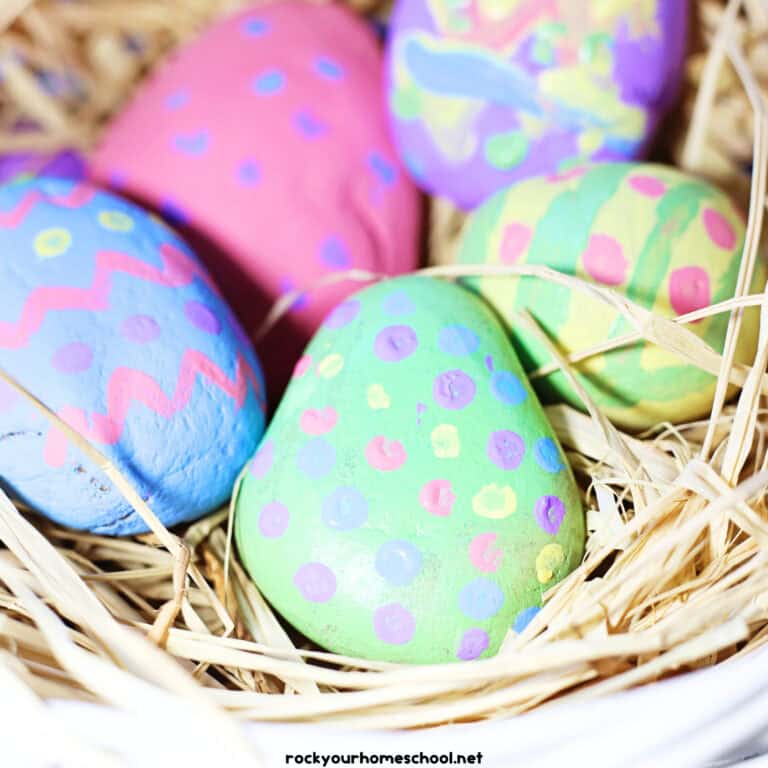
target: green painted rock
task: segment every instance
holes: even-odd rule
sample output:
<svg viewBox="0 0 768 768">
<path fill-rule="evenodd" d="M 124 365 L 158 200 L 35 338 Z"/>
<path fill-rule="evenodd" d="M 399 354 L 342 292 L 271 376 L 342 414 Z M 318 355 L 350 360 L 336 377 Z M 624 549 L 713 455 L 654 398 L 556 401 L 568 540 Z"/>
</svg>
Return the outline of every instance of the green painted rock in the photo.
<svg viewBox="0 0 768 768">
<path fill-rule="evenodd" d="M 642 164 L 605 164 L 580 169 L 561 176 L 532 179 L 496 194 L 472 215 L 457 259 L 463 263 L 540 264 L 615 289 L 641 305 L 667 318 L 688 313 L 734 296 L 745 232 L 743 217 L 725 194 L 708 184 L 665 166 Z M 646 428 L 662 421 L 684 422 L 705 416 L 711 407 L 716 385 L 716 378 L 655 345 L 641 343 L 589 358 L 575 366 L 588 393 L 612 421 L 627 428 Z M 584 294 L 534 278 L 484 278 L 467 281 L 487 299 L 507 322 L 515 348 L 528 372 L 552 362 L 548 349 L 515 323 L 515 313 L 527 308 L 564 353 L 583 350 L 633 330 L 614 308 Z M 584 405 L 559 371 L 534 382 L 541 397 L 548 401 L 566 401 L 579 408 Z M 722 351 L 728 322 L 727 312 L 686 326 L 718 351 Z M 758 337 L 759 313 L 747 310 L 736 358 L 739 362 L 752 362 Z M 761 292 L 765 286 L 766 269 L 759 263 L 752 291 Z"/>
<path fill-rule="evenodd" d="M 241 488 L 236 511 L 236 535 L 240 553 L 257 586 L 284 617 L 321 646 L 340 653 L 391 661 L 429 663 L 494 655 L 510 627 L 519 631 L 538 609 L 542 594 L 581 562 L 585 532 L 579 494 L 558 442 L 496 318 L 472 293 L 454 285 L 419 277 L 406 277 L 379 283 L 356 294 L 333 311 L 308 347 Z"/>
</svg>

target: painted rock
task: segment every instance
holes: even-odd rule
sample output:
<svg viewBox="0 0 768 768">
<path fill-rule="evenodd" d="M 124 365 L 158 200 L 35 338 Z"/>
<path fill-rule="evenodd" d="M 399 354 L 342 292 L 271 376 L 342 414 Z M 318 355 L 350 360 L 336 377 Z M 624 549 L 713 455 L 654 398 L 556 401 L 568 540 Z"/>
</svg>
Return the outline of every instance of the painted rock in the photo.
<svg viewBox="0 0 768 768">
<path fill-rule="evenodd" d="M 249 333 L 258 327 L 274 301 L 288 292 L 301 291 L 354 267 L 390 275 L 413 270 L 418 258 L 420 206 L 418 193 L 400 166 L 391 143 L 381 94 L 382 55 L 372 26 L 338 5 L 304 3 L 297 0 L 255 6 L 208 29 L 199 39 L 177 52 L 139 92 L 132 104 L 111 124 L 91 161 L 95 176 L 159 211 L 176 223 L 198 250 Z M 288 316 L 259 350 L 269 381 L 271 396 L 277 395 L 311 335 L 327 312 L 360 284 L 344 280 L 300 296 Z"/>
<path fill-rule="evenodd" d="M 83 158 L 79 153 L 73 150 L 65 150 L 54 154 L 38 153 L 19 153 L 0 155 L 0 184 L 10 181 L 20 176 L 43 176 L 79 180 L 83 179 L 85 175 L 85 166 Z"/>
<path fill-rule="evenodd" d="M 673 317 L 692 312 L 734 296 L 745 230 L 743 217 L 725 194 L 708 184 L 667 167 L 644 164 L 606 164 L 580 169 L 563 176 L 530 180 L 499 193 L 472 214 L 457 259 L 463 263 L 540 264 L 613 289 L 662 316 Z M 715 392 L 715 378 L 654 344 L 640 343 L 590 357 L 574 366 L 594 402 L 616 423 L 627 428 L 645 428 L 665 420 L 682 422 L 706 416 Z M 506 320 L 518 355 L 529 373 L 552 362 L 548 350 L 515 323 L 515 314 L 526 308 L 565 353 L 584 350 L 633 330 L 617 311 L 595 298 L 537 278 L 489 277 L 469 281 Z M 584 405 L 559 371 L 533 381 L 543 399 Z M 687 328 L 721 352 L 728 322 L 728 312 L 688 324 Z M 752 361 L 758 334 L 758 313 L 747 311 L 736 358 L 743 363 Z M 762 292 L 767 277 L 763 262 L 758 264 L 753 291 Z"/>
<path fill-rule="evenodd" d="M 563 171 L 585 161 L 617 161 L 642 157 L 662 115 L 675 98 L 681 77 L 686 46 L 688 5 L 687 0 L 619 0 L 613 3 L 596 0 L 469 0 L 463 4 L 447 0 L 399 0 L 392 20 L 388 60 L 388 98 L 393 128 L 402 157 L 416 180 L 428 191 L 452 199 L 460 208 L 471 209 L 498 190 L 527 177 Z"/>
<path fill-rule="evenodd" d="M 241 329 L 196 257 L 170 229 L 132 204 L 84 184 L 54 179 L 39 179 L 0 186 L 0 249 L 5 256 L 0 264 L 0 366 L 80 432 L 123 472 L 166 525 L 194 519 L 225 504 L 240 468 L 257 447 L 263 428 L 263 384 L 259 365 Z M 62 524 L 103 533 L 130 534 L 147 528 L 95 465 L 77 449 L 33 407 L 4 384 L 0 390 L 0 482 L 14 496 Z"/>
<path fill-rule="evenodd" d="M 288 621 L 319 644 L 339 653 L 390 661 L 428 663 L 475 659 L 495 654 L 509 628 L 522 629 L 540 604 L 542 594 L 581 562 L 585 533 L 579 494 L 559 444 L 495 316 L 470 292 L 451 284 L 414 276 L 378 283 L 335 307 L 309 346 L 243 482 L 236 509 L 236 534 L 240 552 L 255 583 Z"/>
</svg>

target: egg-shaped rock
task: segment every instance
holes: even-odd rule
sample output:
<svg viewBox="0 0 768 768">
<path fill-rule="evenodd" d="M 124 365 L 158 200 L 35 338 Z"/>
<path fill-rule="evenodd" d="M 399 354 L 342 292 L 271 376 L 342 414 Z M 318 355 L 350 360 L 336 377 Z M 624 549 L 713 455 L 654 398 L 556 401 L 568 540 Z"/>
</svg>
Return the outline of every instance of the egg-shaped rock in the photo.
<svg viewBox="0 0 768 768">
<path fill-rule="evenodd" d="M 263 430 L 264 389 L 259 364 L 239 325 L 198 259 L 166 225 L 124 200 L 83 183 L 44 178 L 0 186 L 0 286 L 0 366 L 85 437 L 122 471 L 166 526 L 196 518 L 226 503 L 240 468 L 256 448 Z M 146 530 L 146 525 L 95 465 L 36 409 L 7 385 L 0 383 L 0 484 L 16 498 L 62 524 L 103 533 L 128 534 Z"/>
<path fill-rule="evenodd" d="M 735 291 L 745 233 L 744 217 L 725 194 L 709 184 L 668 167 L 646 164 L 605 164 L 581 168 L 563 176 L 532 179 L 498 193 L 471 215 L 457 258 L 461 263 L 543 265 L 612 289 L 661 316 L 673 318 L 731 298 Z M 684 422 L 705 416 L 712 403 L 716 385 L 715 377 L 654 344 L 637 342 L 575 363 L 574 368 L 594 402 L 616 423 L 627 428 L 646 428 L 663 421 Z M 530 374 L 553 363 L 549 351 L 514 320 L 519 311 L 528 310 L 563 353 L 581 352 L 633 331 L 632 325 L 615 308 L 588 294 L 535 277 L 485 277 L 468 280 L 494 307 L 506 321 L 522 363 Z M 559 370 L 532 381 L 545 401 L 565 401 L 583 409 L 583 403 Z M 720 353 L 723 347 L 729 316 L 726 312 L 689 323 L 685 326 Z M 736 354 L 737 362 L 752 362 L 756 346 L 759 318 L 756 310 L 747 310 Z M 755 273 L 753 292 L 763 291 L 767 271 L 761 259 Z"/>
<path fill-rule="evenodd" d="M 511 182 L 542 174 L 560 172 L 585 161 L 618 161 L 642 157 L 661 118 L 677 94 L 686 48 L 688 0 L 516 0 L 506 1 L 398 0 L 391 25 L 388 59 L 388 102 L 396 143 L 414 178 L 429 192 L 449 198 L 461 208 L 471 209 Z"/>
<path fill-rule="evenodd" d="M 372 27 L 338 4 L 288 1 L 255 6 L 210 27 L 195 41 L 179 50 L 138 91 L 136 97 L 109 127 L 91 160 L 94 175 L 178 223 L 208 266 L 248 333 L 255 331 L 276 299 L 354 268 L 389 274 L 408 272 L 416 266 L 419 241 L 420 205 L 418 193 L 400 166 L 390 140 L 382 96 L 383 57 Z M 259 349 L 272 397 L 279 393 L 301 351 L 326 312 L 360 284 L 344 280 L 301 295 L 286 318 Z"/>
<path fill-rule="evenodd" d="M 307 349 L 242 484 L 236 507 L 236 535 L 240 553 L 257 586 L 287 620 L 323 647 L 345 654 L 389 661 L 428 663 L 475 659 L 495 654 L 509 629 L 521 630 L 538 609 L 543 593 L 581 562 L 585 532 L 579 493 L 560 446 L 496 317 L 472 293 L 452 284 L 413 276 L 381 282 L 356 294 L 333 309 Z"/>
</svg>

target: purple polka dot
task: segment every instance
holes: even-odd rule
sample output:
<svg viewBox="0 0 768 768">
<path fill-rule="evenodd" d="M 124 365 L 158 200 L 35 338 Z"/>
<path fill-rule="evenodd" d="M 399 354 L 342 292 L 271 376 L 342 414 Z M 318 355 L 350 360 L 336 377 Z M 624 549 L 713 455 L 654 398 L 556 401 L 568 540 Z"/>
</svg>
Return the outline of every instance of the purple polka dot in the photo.
<svg viewBox="0 0 768 768">
<path fill-rule="evenodd" d="M 262 535 L 267 538 L 277 538 L 283 535 L 288 527 L 289 517 L 289 512 L 286 506 L 278 502 L 272 502 L 265 505 L 261 510 L 259 517 L 259 529 Z"/>
<path fill-rule="evenodd" d="M 395 166 L 386 158 L 378 152 L 373 152 L 368 156 L 369 167 L 378 178 L 382 182 L 387 186 L 393 185 L 397 179 L 397 171 Z"/>
<path fill-rule="evenodd" d="M 180 89 L 168 95 L 165 100 L 165 105 L 168 110 L 173 111 L 181 109 L 188 104 L 190 98 L 189 93 L 186 89 Z"/>
<path fill-rule="evenodd" d="M 411 612 L 398 603 L 392 603 L 381 607 L 375 611 L 373 622 L 374 630 L 378 638 L 387 644 L 398 645 L 407 644 L 413 637 L 415 630 L 415 620 Z"/>
<path fill-rule="evenodd" d="M 315 480 L 320 479 L 330 473 L 335 464 L 336 457 L 333 445 L 326 438 L 315 438 L 306 442 L 299 450 L 296 461 L 298 469 L 309 478 Z"/>
<path fill-rule="evenodd" d="M 507 430 L 501 430 L 491 433 L 487 446 L 487 453 L 492 462 L 500 468 L 507 471 L 516 469 L 520 464 L 525 454 L 525 444 L 523 440 L 517 433 Z"/>
<path fill-rule="evenodd" d="M 552 495 L 546 495 L 541 497 L 535 502 L 534 513 L 538 524 L 542 530 L 551 535 L 556 535 L 565 516 L 565 507 L 562 501 L 559 497 Z"/>
<path fill-rule="evenodd" d="M 199 302 L 192 300 L 186 303 L 184 308 L 185 314 L 190 323 L 198 329 L 206 333 L 213 335 L 218 335 L 221 331 L 221 323 L 211 309 Z"/>
<path fill-rule="evenodd" d="M 247 187 L 251 187 L 257 185 L 261 179 L 261 170 L 259 164 L 252 160 L 245 160 L 237 167 L 237 179 L 240 184 Z"/>
<path fill-rule="evenodd" d="M 52 359 L 52 364 L 56 370 L 64 374 L 73 374 L 82 372 L 89 369 L 93 361 L 93 352 L 90 346 L 84 343 L 76 342 L 62 347 L 55 352 Z"/>
<path fill-rule="evenodd" d="M 497 583 L 487 578 L 479 578 L 467 584 L 461 591 L 458 599 L 460 611 L 469 618 L 476 621 L 484 621 L 491 618 L 498 613 L 504 602 L 504 593 Z"/>
<path fill-rule="evenodd" d="M 136 343 L 143 344 L 154 341 L 160 334 L 160 327 L 156 320 L 150 316 L 146 315 L 134 315 L 127 318 L 123 323 L 121 329 L 122 335 L 128 340 Z"/>
<path fill-rule="evenodd" d="M 476 387 L 473 379 L 461 370 L 453 370 L 441 374 L 435 379 L 433 390 L 433 396 L 436 403 L 443 408 L 454 410 L 460 410 L 468 406 L 474 398 L 476 391 Z"/>
<path fill-rule="evenodd" d="M 303 564 L 297 571 L 293 580 L 304 598 L 309 602 L 324 603 L 330 600 L 336 592 L 337 583 L 335 575 L 326 565 L 316 562 Z"/>
<path fill-rule="evenodd" d="M 339 487 L 323 499 L 321 511 L 321 518 L 324 524 L 330 528 L 337 530 L 349 530 L 357 528 L 364 524 L 368 516 L 368 504 L 362 493 L 354 486 Z"/>
<path fill-rule="evenodd" d="M 419 549 L 410 542 L 394 540 L 386 543 L 379 548 L 375 561 L 376 569 L 381 576 L 393 585 L 400 586 L 407 586 L 416 578 L 421 570 L 422 562 L 422 555 Z"/>
<path fill-rule="evenodd" d="M 315 68 L 316 72 L 327 79 L 336 81 L 341 80 L 344 76 L 344 71 L 341 65 L 334 60 L 325 56 L 320 56 L 315 61 Z"/>
<path fill-rule="evenodd" d="M 489 642 L 489 637 L 486 631 L 479 628 L 471 628 L 463 634 L 457 654 L 457 658 L 467 661 L 476 659 L 488 648 Z"/>
<path fill-rule="evenodd" d="M 258 479 L 264 478 L 268 473 L 272 466 L 274 458 L 274 445 L 271 440 L 262 444 L 253 459 L 251 463 L 250 471 L 253 476 Z"/>
<path fill-rule="evenodd" d="M 299 311 L 309 306 L 309 296 L 305 293 L 299 293 L 291 304 L 290 311 Z M 280 289 L 281 295 L 285 295 L 290 294 L 296 291 L 297 287 L 293 280 L 289 277 L 283 277 L 280 281 Z"/>
<path fill-rule="evenodd" d="M 245 20 L 242 25 L 242 32 L 248 37 L 256 38 L 261 37 L 269 31 L 269 26 L 268 22 L 257 17 L 252 17 Z"/>
<path fill-rule="evenodd" d="M 360 310 L 360 302 L 354 299 L 350 299 L 336 306 L 327 317 L 324 323 L 325 327 L 336 329 L 346 326 L 356 318 Z"/>
<path fill-rule="evenodd" d="M 166 198 L 160 202 L 160 214 L 173 226 L 183 226 L 189 222 L 189 217 L 181 205 L 172 199 Z"/>
<path fill-rule="evenodd" d="M 396 325 L 387 327 L 380 331 L 374 342 L 374 352 L 379 359 L 388 362 L 398 362 L 408 357 L 414 353 L 418 345 L 418 338 L 412 327 L 403 325 Z"/>
<path fill-rule="evenodd" d="M 464 356 L 473 354 L 477 349 L 479 345 L 479 340 L 476 334 L 470 329 L 461 325 L 448 325 L 441 329 L 438 340 L 438 347 L 446 354 L 454 356 Z"/>
<path fill-rule="evenodd" d="M 20 398 L 20 395 L 9 385 L 3 381 L 0 381 L 0 412 L 8 411 L 12 409 Z"/>
<path fill-rule="evenodd" d="M 303 109 L 296 114 L 294 118 L 294 124 L 298 131 L 305 137 L 309 139 L 314 139 L 324 135 L 327 131 L 327 125 L 314 116 L 314 115 L 309 109 Z"/>
<path fill-rule="evenodd" d="M 336 236 L 330 236 L 324 240 L 321 246 L 321 261 L 328 267 L 332 269 L 345 269 L 351 266 L 352 261 L 348 250 L 342 239 Z"/>
<path fill-rule="evenodd" d="M 392 293 L 385 297 L 383 301 L 383 309 L 385 313 L 394 316 L 400 316 L 409 314 L 415 311 L 416 307 L 411 299 L 405 291 L 400 290 Z"/>
</svg>

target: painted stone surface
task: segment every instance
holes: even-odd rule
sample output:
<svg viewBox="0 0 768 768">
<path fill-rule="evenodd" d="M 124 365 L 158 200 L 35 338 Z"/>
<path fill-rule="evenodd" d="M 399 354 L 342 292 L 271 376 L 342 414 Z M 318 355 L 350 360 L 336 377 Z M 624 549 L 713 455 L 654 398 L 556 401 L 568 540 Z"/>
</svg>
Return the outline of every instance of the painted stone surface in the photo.
<svg viewBox="0 0 768 768">
<path fill-rule="evenodd" d="M 200 38 L 179 50 L 138 92 L 136 97 L 107 130 L 90 163 L 95 177 L 156 210 L 178 225 L 205 261 L 248 333 L 255 331 L 276 299 L 354 268 L 392 275 L 413 270 L 419 257 L 420 196 L 400 165 L 390 140 L 381 90 L 383 58 L 375 33 L 365 21 L 338 5 L 287 1 L 254 6 L 207 29 Z M 300 296 L 285 319 L 259 349 L 272 397 L 278 395 L 299 355 L 326 313 L 360 284 L 344 280 Z"/>
<path fill-rule="evenodd" d="M 499 189 L 524 178 L 563 171 L 585 161 L 618 161 L 642 157 L 661 117 L 677 94 L 686 48 L 688 5 L 687 0 L 621 0 L 612 3 L 595 0 L 473 0 L 460 4 L 447 0 L 399 0 L 392 19 L 388 60 L 388 101 L 398 149 L 416 181 L 429 192 L 450 198 L 461 208 L 471 209 Z"/>
<path fill-rule="evenodd" d="M 734 296 L 745 232 L 744 217 L 725 194 L 710 185 L 668 167 L 646 164 L 608 164 L 581 168 L 561 176 L 529 180 L 497 194 L 471 216 L 457 259 L 462 263 L 541 264 L 615 290 L 662 316 L 673 317 L 692 312 Z M 627 428 L 646 428 L 665 420 L 679 423 L 705 416 L 712 404 L 716 378 L 655 345 L 638 343 L 581 361 L 575 367 L 594 402 L 616 423 Z M 629 333 L 634 328 L 612 307 L 583 293 L 534 278 L 485 278 L 467 280 L 505 318 L 521 362 L 529 373 L 552 362 L 549 353 L 540 342 L 515 323 L 515 313 L 527 308 L 564 353 L 575 352 Z M 566 401 L 580 408 L 584 406 L 560 372 L 532 380 L 545 401 Z M 728 312 L 688 324 L 687 328 L 721 352 L 728 322 Z M 758 312 L 746 311 L 736 359 L 746 363 L 753 359 L 758 333 Z M 765 263 L 759 261 L 752 292 L 762 292 L 766 279 Z"/>
<path fill-rule="evenodd" d="M 495 316 L 468 291 L 451 284 L 414 276 L 382 282 L 359 292 L 334 309 L 309 345 L 243 482 L 236 509 L 236 536 L 240 552 L 255 583 L 286 619 L 319 644 L 336 652 L 377 659 L 426 663 L 474 659 L 495 654 L 509 628 L 522 629 L 541 603 L 541 594 L 581 562 L 585 532 L 579 494 L 561 448 Z"/>
<path fill-rule="evenodd" d="M 82 183 L 48 178 L 17 182 L 0 187 L 0 285 L 0 366 L 86 437 L 121 470 L 166 525 L 196 518 L 226 503 L 239 470 L 257 446 L 263 429 L 264 388 L 259 364 L 243 332 L 197 258 L 168 227 L 130 203 Z M 128 534 L 147 529 L 103 474 L 44 417 L 5 384 L 0 384 L 0 480 L 8 492 L 60 523 L 103 533 Z"/>
</svg>

